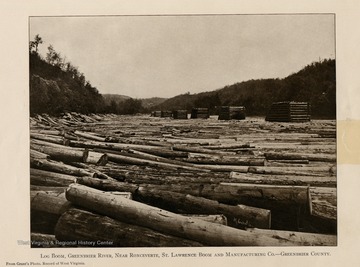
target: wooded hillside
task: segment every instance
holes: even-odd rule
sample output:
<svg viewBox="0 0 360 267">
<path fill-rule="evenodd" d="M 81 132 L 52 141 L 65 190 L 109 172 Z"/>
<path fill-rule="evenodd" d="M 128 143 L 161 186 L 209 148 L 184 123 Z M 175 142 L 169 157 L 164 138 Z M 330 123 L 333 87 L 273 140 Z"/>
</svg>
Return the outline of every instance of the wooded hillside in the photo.
<svg viewBox="0 0 360 267">
<path fill-rule="evenodd" d="M 298 72 L 290 75 L 283 79 L 269 79 L 251 80 L 223 87 L 223 88 L 213 91 L 196 94 L 185 94 L 174 97 L 165 101 L 153 109 L 165 110 L 170 109 L 186 109 L 190 111 L 191 107 L 208 107 L 214 115 L 217 111 L 216 107 L 226 105 L 241 106 L 245 106 L 248 115 L 265 115 L 269 109 L 272 102 L 281 101 L 301 101 L 310 102 L 312 107 L 312 116 L 321 117 L 335 118 L 336 114 L 336 97 L 335 60 L 331 59 L 327 59 L 319 62 L 315 62 L 307 66 Z"/>
</svg>

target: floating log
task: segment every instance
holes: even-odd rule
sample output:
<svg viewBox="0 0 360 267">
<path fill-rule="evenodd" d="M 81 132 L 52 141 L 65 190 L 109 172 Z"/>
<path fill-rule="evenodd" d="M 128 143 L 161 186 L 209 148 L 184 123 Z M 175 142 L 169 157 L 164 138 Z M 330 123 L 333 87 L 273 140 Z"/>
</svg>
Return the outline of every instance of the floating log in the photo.
<svg viewBox="0 0 360 267">
<path fill-rule="evenodd" d="M 227 218 L 223 215 L 219 215 L 213 214 L 215 215 L 197 214 L 182 214 L 182 215 L 187 217 L 194 218 L 209 222 L 214 223 L 215 223 L 223 225 L 228 225 L 227 222 Z"/>
<path fill-rule="evenodd" d="M 30 149 L 30 157 L 34 159 L 49 159 L 50 157 L 49 155 L 38 151 L 33 149 Z"/>
<path fill-rule="evenodd" d="M 146 159 L 141 159 L 134 157 L 120 155 L 118 154 L 108 153 L 108 156 L 109 160 L 114 162 L 121 163 L 150 166 L 163 168 L 182 169 L 196 171 L 208 171 L 203 169 L 199 168 L 181 165 L 173 163 L 168 163 L 162 162 Z"/>
<path fill-rule="evenodd" d="M 235 152 L 223 151 L 215 151 L 210 149 L 206 149 L 195 146 L 173 145 L 175 146 L 171 147 L 176 151 L 182 151 L 196 153 L 210 154 L 217 155 L 236 155 L 236 153 Z"/>
<path fill-rule="evenodd" d="M 47 154 L 52 158 L 50 159 L 58 160 L 66 162 L 79 161 L 85 162 L 88 157 L 88 150 L 80 149 L 75 149 L 70 147 L 62 146 L 50 146 L 44 145 L 30 144 L 31 149 L 33 149 L 43 153 Z"/>
<path fill-rule="evenodd" d="M 31 201 L 31 231 L 36 232 L 48 234 L 54 234 L 55 225 L 61 214 L 71 207 L 72 205 L 65 197 L 65 193 L 59 194 L 50 194 L 46 192 L 42 192 L 30 191 Z"/>
<path fill-rule="evenodd" d="M 30 137 L 33 138 L 40 140 L 41 140 L 52 143 L 68 146 L 69 144 L 69 140 L 63 137 L 47 135 L 38 133 L 30 133 Z"/>
<path fill-rule="evenodd" d="M 70 164 L 74 165 L 73 166 L 85 169 L 92 173 L 95 173 L 96 177 L 102 179 L 116 180 L 110 176 L 99 170 L 92 167 L 85 163 L 75 162 L 74 162 Z M 98 165 L 97 167 L 101 166 L 102 165 Z"/>
<path fill-rule="evenodd" d="M 322 154 L 314 154 L 294 153 L 272 153 L 268 152 L 270 153 L 264 153 L 265 158 L 268 160 L 304 160 L 315 161 L 332 162 L 336 162 L 336 155 Z"/>
<path fill-rule="evenodd" d="M 52 172 L 37 169 L 31 168 L 30 171 L 30 182 L 32 185 L 47 186 L 67 186 L 75 182 L 76 181 L 76 177 L 68 175 Z"/>
<path fill-rule="evenodd" d="M 127 150 L 130 154 L 134 154 L 135 156 L 139 156 L 139 158 L 147 159 L 155 161 L 173 164 L 179 165 L 193 167 L 191 168 L 195 168 L 197 167 L 193 164 L 186 162 L 178 160 L 174 160 L 158 156 L 143 152 L 132 149 Z"/>
<path fill-rule="evenodd" d="M 336 221 L 337 217 L 337 205 L 336 188 L 329 188 L 311 187 L 310 190 L 310 201 L 309 199 L 310 207 L 310 214 L 314 216 L 333 221 Z"/>
<path fill-rule="evenodd" d="M 88 186 L 89 187 L 97 189 L 104 191 L 118 191 L 131 192 L 132 194 L 136 194 L 136 190 L 138 189 L 139 185 L 126 183 L 122 182 L 108 180 L 104 180 L 95 178 L 84 177 L 81 177 L 77 178 L 76 183 Z"/>
<path fill-rule="evenodd" d="M 234 206 L 222 204 L 216 201 L 200 197 L 190 196 L 192 195 L 164 191 L 155 188 L 139 187 L 134 195 L 134 199 L 162 208 L 172 211 L 180 210 L 185 213 L 214 214 L 224 214 L 229 219 L 228 222 L 230 226 L 239 227 L 249 227 L 270 228 L 271 224 L 271 214 L 269 210 L 242 205 L 238 205 Z"/>
<path fill-rule="evenodd" d="M 105 137 L 100 137 L 96 135 L 86 132 L 82 132 L 77 130 L 73 132 L 75 133 L 74 134 L 80 137 L 82 137 L 86 139 L 98 141 L 103 142 L 107 141 Z"/>
<path fill-rule="evenodd" d="M 107 164 L 108 160 L 108 155 L 106 154 L 101 153 L 93 151 L 88 151 L 87 157 L 84 160 L 84 162 L 98 165 L 103 166 Z"/>
<path fill-rule="evenodd" d="M 133 144 L 111 143 L 107 142 L 85 141 L 75 141 L 71 140 L 70 145 L 75 147 L 90 148 L 97 148 L 93 150 L 96 151 L 105 151 L 103 150 L 98 150 L 100 149 L 104 149 L 107 151 L 111 150 L 120 151 L 124 150 L 133 149 L 144 152 L 160 156 L 167 157 L 187 157 L 187 153 L 182 153 L 174 151 L 171 151 L 158 146 L 143 145 Z"/>
<path fill-rule="evenodd" d="M 305 186 L 309 185 L 313 186 L 332 187 L 336 187 L 337 181 L 336 176 L 322 176 L 324 177 L 316 176 L 296 176 L 282 175 L 278 176 L 272 175 L 259 175 L 247 174 L 235 172 L 230 172 L 230 179 L 237 179 L 239 183 L 263 184 L 278 185 L 296 185 Z"/>
<path fill-rule="evenodd" d="M 132 224 L 128 224 L 105 216 L 78 209 L 73 208 L 64 213 L 59 219 L 55 229 L 56 238 L 61 241 L 69 241 L 70 246 L 105 247 L 166 247 L 198 247 L 203 246 L 201 243 L 181 238 L 160 233 L 150 229 Z"/>
<path fill-rule="evenodd" d="M 66 192 L 67 199 L 77 205 L 110 217 L 129 223 L 134 224 L 156 230 L 162 233 L 189 239 L 211 246 L 252 246 L 256 245 L 263 246 L 294 246 L 296 243 L 250 233 L 245 231 L 222 225 L 207 222 L 197 219 L 187 217 L 156 208 L 148 205 L 124 198 L 117 197 L 101 191 L 77 184 L 72 184 Z"/>
<path fill-rule="evenodd" d="M 30 243 L 32 248 L 46 248 L 61 247 L 58 243 L 55 237 L 55 235 L 48 234 L 36 233 L 32 232 L 31 235 L 31 243 Z"/>
<path fill-rule="evenodd" d="M 254 166 L 264 166 L 265 159 L 255 158 L 250 158 L 230 157 L 225 157 L 227 156 L 222 157 L 210 156 L 212 157 L 191 156 L 189 153 L 189 157 L 188 159 L 184 159 L 184 161 L 196 164 L 203 164 L 224 165 L 233 165 Z"/>
<path fill-rule="evenodd" d="M 275 230 L 255 229 L 251 229 L 251 228 L 246 231 L 270 237 L 278 238 L 285 240 L 293 241 L 300 244 L 302 246 L 337 246 L 337 239 L 336 235 L 317 234 L 311 233 L 298 232 L 288 231 Z"/>
<path fill-rule="evenodd" d="M 34 159 L 30 159 L 30 163 L 32 167 L 39 169 L 51 171 L 70 175 L 79 176 L 85 176 L 96 177 L 96 173 L 87 171 L 83 169 L 74 167 L 60 162 L 49 160 Z"/>
</svg>

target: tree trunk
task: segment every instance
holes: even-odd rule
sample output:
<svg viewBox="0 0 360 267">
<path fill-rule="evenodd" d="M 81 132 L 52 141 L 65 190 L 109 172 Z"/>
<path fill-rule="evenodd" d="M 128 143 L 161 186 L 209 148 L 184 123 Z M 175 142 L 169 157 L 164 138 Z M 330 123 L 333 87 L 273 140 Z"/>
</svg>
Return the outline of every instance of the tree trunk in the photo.
<svg viewBox="0 0 360 267">
<path fill-rule="evenodd" d="M 156 208 L 148 205 L 124 198 L 116 197 L 98 190 L 77 184 L 72 184 L 66 192 L 67 199 L 75 204 L 107 216 L 130 223 L 156 230 L 162 233 L 189 239 L 208 245 L 215 246 L 275 246 L 294 246 L 297 242 L 289 242 L 270 237 L 266 237 L 226 226 L 207 222 L 197 219 L 187 217 Z"/>
<path fill-rule="evenodd" d="M 78 209 L 70 209 L 61 216 L 56 226 L 55 231 L 56 238 L 61 241 L 74 241 L 74 244 L 69 246 L 100 247 L 185 247 L 199 247 L 203 246 L 201 243 L 157 232 L 148 228 L 126 223 L 101 215 Z"/>
</svg>

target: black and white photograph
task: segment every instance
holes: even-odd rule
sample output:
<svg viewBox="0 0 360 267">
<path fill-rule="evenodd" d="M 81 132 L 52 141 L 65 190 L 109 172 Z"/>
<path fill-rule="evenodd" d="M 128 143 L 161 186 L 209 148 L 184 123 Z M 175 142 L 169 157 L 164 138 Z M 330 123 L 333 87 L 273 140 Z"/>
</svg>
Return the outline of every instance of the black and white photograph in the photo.
<svg viewBox="0 0 360 267">
<path fill-rule="evenodd" d="M 336 97 L 335 14 L 273 14 L 223 15 L 206 15 L 29 17 L 30 158 L 31 232 L 31 247 L 61 247 L 190 247 L 213 246 L 337 246 L 336 147 Z"/>
<path fill-rule="evenodd" d="M 0 29 L 2 33 L 0 75 L 0 117 L 1 208 L 2 212 L 0 266 L 175 266 L 327 266 L 359 266 L 360 218 L 358 211 L 358 196 L 360 165 L 360 89 L 359 16 L 360 2 L 329 0 L 180 0 L 105 0 L 13 1 L 0 0 Z"/>
</svg>

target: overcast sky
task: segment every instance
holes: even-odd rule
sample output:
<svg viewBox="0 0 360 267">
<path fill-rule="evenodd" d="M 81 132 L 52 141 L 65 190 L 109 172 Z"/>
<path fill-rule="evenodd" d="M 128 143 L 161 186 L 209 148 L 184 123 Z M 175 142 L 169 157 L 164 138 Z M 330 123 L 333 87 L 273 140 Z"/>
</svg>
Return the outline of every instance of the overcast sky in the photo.
<svg viewBox="0 0 360 267">
<path fill-rule="evenodd" d="M 320 59 L 335 58 L 334 15 L 236 15 L 182 16 L 124 16 L 102 17 L 31 17 L 30 22 L 30 40 L 38 33 L 44 41 L 40 48 L 40 52 L 44 57 L 51 43 L 55 50 L 83 72 L 88 80 L 102 93 L 122 94 L 136 98 L 159 97 L 170 97 L 187 92 L 194 93 L 215 90 L 234 83 L 258 78 L 283 78 Z"/>
</svg>

